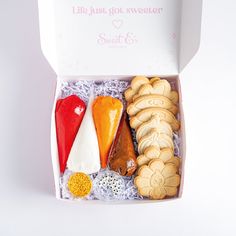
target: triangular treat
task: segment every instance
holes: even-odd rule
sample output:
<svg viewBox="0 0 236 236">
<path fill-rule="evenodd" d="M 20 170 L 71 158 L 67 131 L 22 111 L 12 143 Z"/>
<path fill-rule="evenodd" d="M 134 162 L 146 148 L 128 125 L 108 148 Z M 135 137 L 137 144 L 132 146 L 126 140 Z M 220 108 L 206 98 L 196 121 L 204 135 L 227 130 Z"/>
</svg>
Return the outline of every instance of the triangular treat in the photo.
<svg viewBox="0 0 236 236">
<path fill-rule="evenodd" d="M 113 98 L 109 96 L 98 96 L 94 101 L 92 110 L 93 112 L 93 117 L 96 130 L 98 139 L 100 153 L 100 157 L 101 163 L 102 168 L 106 168 L 107 164 L 107 161 L 111 145 L 114 139 L 119 123 L 123 109 L 123 106 L 121 101 L 115 98 Z"/>
<path fill-rule="evenodd" d="M 99 171 L 101 166 L 100 165 L 99 149 L 97 137 L 95 128 L 92 115 L 92 107 L 93 97 L 91 97 L 89 101 L 87 109 L 82 122 L 79 130 L 77 134 L 70 152 L 67 164 L 68 169 L 74 172 L 82 172 L 87 174 L 91 174 Z"/>
<path fill-rule="evenodd" d="M 58 152 L 60 168 L 60 173 L 64 173 L 69 154 L 76 135 L 78 131 L 85 112 L 86 106 L 84 102 L 77 96 L 76 95 L 72 95 L 63 99 L 59 99 L 56 104 L 55 114 L 56 132 L 57 136 Z"/>
<path fill-rule="evenodd" d="M 121 120 L 115 139 L 111 148 L 111 151 L 109 157 L 109 163 L 110 169 L 118 173 L 123 176 L 131 176 L 135 171 L 137 167 L 137 164 L 135 152 L 130 128 L 128 123 L 127 116 L 127 115 L 125 111 L 121 119 Z"/>
</svg>

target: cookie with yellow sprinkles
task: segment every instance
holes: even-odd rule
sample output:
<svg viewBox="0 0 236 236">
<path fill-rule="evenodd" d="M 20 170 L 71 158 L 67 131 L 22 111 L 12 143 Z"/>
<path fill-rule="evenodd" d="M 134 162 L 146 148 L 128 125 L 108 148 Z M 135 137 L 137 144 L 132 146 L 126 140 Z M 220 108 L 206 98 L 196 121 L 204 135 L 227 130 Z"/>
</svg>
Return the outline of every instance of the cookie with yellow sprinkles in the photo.
<svg viewBox="0 0 236 236">
<path fill-rule="evenodd" d="M 68 181 L 67 185 L 70 192 L 74 197 L 78 197 L 81 198 L 86 196 L 91 192 L 92 188 L 92 182 L 89 176 L 81 172 L 79 172 L 71 175 Z"/>
</svg>

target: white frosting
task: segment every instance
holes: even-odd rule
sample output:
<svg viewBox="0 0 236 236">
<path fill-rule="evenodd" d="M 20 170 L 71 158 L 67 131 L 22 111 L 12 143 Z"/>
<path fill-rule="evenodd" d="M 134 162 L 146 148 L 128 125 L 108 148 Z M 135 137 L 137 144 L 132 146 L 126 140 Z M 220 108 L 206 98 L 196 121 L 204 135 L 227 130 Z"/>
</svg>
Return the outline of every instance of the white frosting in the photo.
<svg viewBox="0 0 236 236">
<path fill-rule="evenodd" d="M 68 158 L 67 165 L 68 169 L 74 172 L 82 172 L 87 174 L 91 174 L 99 171 L 101 166 L 100 165 L 100 159 L 98 142 L 92 114 L 92 107 L 93 97 L 90 97 L 89 103 L 80 127 L 73 144 Z"/>
</svg>

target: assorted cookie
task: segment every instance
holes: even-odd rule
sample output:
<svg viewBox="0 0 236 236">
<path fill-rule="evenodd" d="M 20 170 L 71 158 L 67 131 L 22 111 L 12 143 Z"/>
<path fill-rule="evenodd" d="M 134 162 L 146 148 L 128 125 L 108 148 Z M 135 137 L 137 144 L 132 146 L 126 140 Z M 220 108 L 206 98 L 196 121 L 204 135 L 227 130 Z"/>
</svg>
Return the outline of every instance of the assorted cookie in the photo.
<svg viewBox="0 0 236 236">
<path fill-rule="evenodd" d="M 144 165 L 148 164 L 151 160 L 155 159 L 159 159 L 163 161 L 165 163 L 170 163 L 174 164 L 179 170 L 180 164 L 180 158 L 176 156 L 174 156 L 174 152 L 173 149 L 169 148 L 164 148 L 160 150 L 153 146 L 152 146 L 145 148 L 144 154 L 139 155 L 137 158 L 137 162 L 139 167 L 143 165 Z"/>
<path fill-rule="evenodd" d="M 180 123 L 176 117 L 179 111 L 178 102 L 178 93 L 173 90 L 169 81 L 158 77 L 149 78 L 142 76 L 136 76 L 131 80 L 130 87 L 125 86 L 118 97 L 113 94 L 113 90 L 108 92 L 109 95 L 98 95 L 98 89 L 94 89 L 94 92 L 88 94 L 85 92 L 87 99 L 83 101 L 76 94 L 57 100 L 55 116 L 58 148 L 59 163 L 61 175 L 67 177 L 61 191 L 67 191 L 72 198 L 98 199 L 107 201 L 116 200 L 135 199 L 147 198 L 155 200 L 177 196 L 180 183 L 180 176 L 181 160 L 176 153 L 176 145 L 174 141 L 180 127 Z"/>
<path fill-rule="evenodd" d="M 154 77 L 149 80 L 147 77 L 143 76 L 137 76 L 133 78 L 131 82 L 130 88 L 127 89 L 124 94 L 127 102 L 131 102 L 132 101 L 134 96 L 138 94 L 139 90 L 143 85 L 155 83 L 153 82 L 158 81 L 161 79 L 158 77 Z"/>
<path fill-rule="evenodd" d="M 174 144 L 172 138 L 171 139 L 168 135 L 161 133 L 163 134 L 157 133 L 159 132 L 155 130 L 157 129 L 151 129 L 151 131 L 147 134 L 141 138 L 138 144 L 138 150 L 139 154 L 143 154 L 146 148 L 152 146 L 156 147 L 158 149 L 167 148 L 174 149 Z"/>
<path fill-rule="evenodd" d="M 170 83 L 166 80 L 155 77 L 152 79 L 141 77 L 135 77 L 131 82 L 131 87 L 126 90 L 125 95 L 126 101 L 128 102 L 127 111 L 130 117 L 130 125 L 135 131 L 136 139 L 138 143 L 138 151 L 139 155 L 137 159 L 139 170 L 135 179 L 135 184 L 139 192 L 142 196 L 151 198 L 152 199 L 162 199 L 166 197 L 176 196 L 180 180 L 179 172 L 180 162 L 180 158 L 175 156 L 174 155 L 174 151 L 173 132 L 177 132 L 180 127 L 180 123 L 175 116 L 178 112 L 178 94 L 176 91 L 172 91 Z"/>
<path fill-rule="evenodd" d="M 151 119 L 152 116 L 156 115 L 161 120 L 163 120 L 169 123 L 174 131 L 178 131 L 180 127 L 180 123 L 176 118 L 171 112 L 167 110 L 162 108 L 155 107 L 153 108 L 146 108 L 140 111 L 134 116 L 130 117 L 130 124 L 131 128 L 136 129 L 144 122 L 145 122 Z"/>
<path fill-rule="evenodd" d="M 155 130 L 159 133 L 163 133 L 171 137 L 171 139 L 173 135 L 173 131 L 170 124 L 165 121 L 160 119 L 158 116 L 154 115 L 148 121 L 144 122 L 137 128 L 136 133 L 136 138 L 139 143 L 139 141 L 140 139 L 151 131 L 151 129 L 157 129 Z"/>
<path fill-rule="evenodd" d="M 177 106 L 170 101 L 167 97 L 160 95 L 152 94 L 154 95 L 144 95 L 137 98 L 131 103 L 129 104 L 127 108 L 127 112 L 130 116 L 134 116 L 135 115 L 140 111 L 147 108 L 157 107 L 166 109 L 173 113 L 175 115 L 177 114 L 178 110 Z"/>
<path fill-rule="evenodd" d="M 168 98 L 175 104 L 179 103 L 178 102 L 178 94 L 176 91 L 172 91 L 171 88 L 170 84 L 167 80 L 163 79 L 154 80 L 154 82 L 151 78 L 150 83 L 144 84 L 141 86 L 140 87 L 137 93 L 133 96 L 133 100 L 134 100 L 139 97 L 145 95 L 153 94 L 158 95 L 162 95 Z"/>
<path fill-rule="evenodd" d="M 174 164 L 170 163 L 165 163 L 161 160 L 155 159 L 151 161 L 150 161 L 148 165 L 144 165 L 139 168 L 138 172 L 138 176 L 136 177 L 135 178 L 134 182 L 137 187 L 139 192 L 142 196 L 151 198 L 152 199 L 162 199 L 166 197 L 172 197 L 176 195 L 178 191 L 178 187 L 180 183 L 180 175 L 177 174 L 177 168 Z"/>
</svg>

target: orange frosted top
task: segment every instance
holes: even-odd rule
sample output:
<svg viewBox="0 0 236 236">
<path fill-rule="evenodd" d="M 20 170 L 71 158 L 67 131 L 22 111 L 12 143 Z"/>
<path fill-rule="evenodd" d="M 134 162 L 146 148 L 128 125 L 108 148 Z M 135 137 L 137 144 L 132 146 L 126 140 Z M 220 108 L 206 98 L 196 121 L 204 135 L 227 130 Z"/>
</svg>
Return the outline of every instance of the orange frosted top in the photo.
<svg viewBox="0 0 236 236">
<path fill-rule="evenodd" d="M 115 136 L 119 123 L 123 109 L 123 105 L 121 101 L 115 98 L 108 96 L 98 96 L 94 101 L 92 109 L 93 111 L 93 117 L 96 130 L 97 134 L 98 142 L 99 143 L 100 155 L 101 164 L 102 168 L 106 168 L 110 148 Z"/>
</svg>

